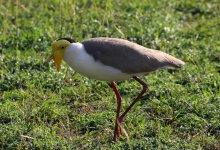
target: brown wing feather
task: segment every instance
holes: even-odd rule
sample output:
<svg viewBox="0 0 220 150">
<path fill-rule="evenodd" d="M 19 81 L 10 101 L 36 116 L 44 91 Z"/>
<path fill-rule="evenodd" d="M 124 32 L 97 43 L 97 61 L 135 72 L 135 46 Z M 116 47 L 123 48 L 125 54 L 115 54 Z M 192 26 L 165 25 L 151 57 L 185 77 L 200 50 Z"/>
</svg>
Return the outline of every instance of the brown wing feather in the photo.
<svg viewBox="0 0 220 150">
<path fill-rule="evenodd" d="M 160 51 L 149 49 L 135 43 L 126 40 L 114 38 L 93 38 L 82 42 L 87 52 L 94 57 L 95 60 L 99 61 L 104 64 L 121 70 L 122 72 L 127 73 L 137 73 L 150 72 L 155 70 L 166 66 L 180 67 L 185 64 L 184 63 L 184 62 L 170 55 Z"/>
</svg>

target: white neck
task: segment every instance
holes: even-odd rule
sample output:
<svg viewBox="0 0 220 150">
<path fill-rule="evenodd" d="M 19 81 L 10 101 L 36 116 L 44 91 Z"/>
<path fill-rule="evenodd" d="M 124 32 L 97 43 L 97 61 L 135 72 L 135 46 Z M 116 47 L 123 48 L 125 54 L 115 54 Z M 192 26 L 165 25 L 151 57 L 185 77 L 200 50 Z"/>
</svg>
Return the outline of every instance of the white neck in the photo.
<svg viewBox="0 0 220 150">
<path fill-rule="evenodd" d="M 77 61 L 79 57 L 79 55 L 81 55 L 84 50 L 85 52 L 83 44 L 79 43 L 73 43 L 65 50 L 64 57 L 64 61 L 68 64 L 74 69 L 76 68 L 72 65 L 76 63 L 77 63 Z"/>
</svg>

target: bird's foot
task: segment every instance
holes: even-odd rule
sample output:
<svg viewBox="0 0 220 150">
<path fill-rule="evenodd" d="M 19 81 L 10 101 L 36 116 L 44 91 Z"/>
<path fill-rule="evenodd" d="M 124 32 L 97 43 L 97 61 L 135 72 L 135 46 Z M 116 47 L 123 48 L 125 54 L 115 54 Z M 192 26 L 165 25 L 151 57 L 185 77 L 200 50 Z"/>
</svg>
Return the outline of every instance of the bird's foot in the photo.
<svg viewBox="0 0 220 150">
<path fill-rule="evenodd" d="M 119 120 L 118 118 L 117 123 L 115 129 L 115 133 L 113 139 L 113 141 L 118 141 L 120 137 L 120 136 L 123 132 L 126 136 L 127 134 L 126 130 L 122 127 L 122 124 L 124 120 L 124 117 L 119 117 Z"/>
<path fill-rule="evenodd" d="M 113 141 L 118 141 L 120 137 L 120 136 L 124 130 L 122 126 L 122 124 L 123 120 L 119 119 L 117 119 L 115 127 L 114 138 L 113 136 Z"/>
<path fill-rule="evenodd" d="M 121 119 L 119 118 L 118 122 L 117 122 L 119 130 L 119 134 L 122 134 L 123 130 L 122 123 L 124 121 L 119 120 Z"/>
<path fill-rule="evenodd" d="M 119 127 L 119 131 L 121 135 L 123 131 L 124 130 L 122 126 L 122 122 L 124 121 L 124 117 L 119 117 L 119 118 L 117 123 Z"/>
<path fill-rule="evenodd" d="M 118 129 L 117 128 L 114 134 L 113 141 L 115 142 L 119 140 L 120 134 Z"/>
</svg>

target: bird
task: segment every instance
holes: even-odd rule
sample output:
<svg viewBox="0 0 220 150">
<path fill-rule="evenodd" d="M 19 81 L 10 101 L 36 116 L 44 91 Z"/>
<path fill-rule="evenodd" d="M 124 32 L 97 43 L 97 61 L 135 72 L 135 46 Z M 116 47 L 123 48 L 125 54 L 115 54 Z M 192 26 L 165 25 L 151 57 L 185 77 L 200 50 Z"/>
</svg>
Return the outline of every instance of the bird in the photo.
<svg viewBox="0 0 220 150">
<path fill-rule="evenodd" d="M 148 89 L 148 85 L 138 77 L 144 75 L 162 68 L 172 67 L 181 68 L 185 63 L 181 60 L 174 57 L 164 52 L 157 50 L 151 49 L 130 41 L 123 39 L 118 38 L 100 37 L 92 38 L 85 40 L 80 43 L 69 37 L 59 38 L 52 42 L 52 53 L 49 58 L 54 60 L 55 68 L 60 72 L 62 59 L 74 70 L 80 74 L 89 78 L 103 81 L 107 81 L 110 86 L 114 92 L 116 96 L 117 102 L 117 106 L 115 123 L 113 141 L 118 141 L 123 131 L 122 124 L 127 114 L 132 108 L 140 99 Z M 123 113 L 121 112 L 122 104 L 122 98 L 116 87 L 116 81 L 122 81 L 126 80 L 132 78 L 136 81 L 142 85 L 142 89 L 138 96 L 134 100 L 127 108 Z"/>
</svg>

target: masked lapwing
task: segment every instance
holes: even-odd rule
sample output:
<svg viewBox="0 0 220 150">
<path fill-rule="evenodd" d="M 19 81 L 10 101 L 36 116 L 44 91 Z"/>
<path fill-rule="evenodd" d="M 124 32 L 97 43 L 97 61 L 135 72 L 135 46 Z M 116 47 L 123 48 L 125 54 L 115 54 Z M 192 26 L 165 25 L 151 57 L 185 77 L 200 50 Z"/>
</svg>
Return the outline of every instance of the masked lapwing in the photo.
<svg viewBox="0 0 220 150">
<path fill-rule="evenodd" d="M 56 69 L 59 71 L 61 67 L 61 61 L 63 60 L 73 69 L 80 74 L 88 77 L 88 78 L 100 80 L 109 82 L 109 84 L 113 90 L 116 96 L 117 100 L 117 106 L 115 126 L 114 133 L 113 141 L 117 141 L 122 133 L 122 124 L 127 114 L 131 109 L 134 105 L 142 96 L 148 89 L 147 84 L 137 77 L 143 75 L 144 75 L 161 68 L 173 67 L 177 67 L 179 68 L 183 66 L 184 62 L 172 56 L 161 51 L 146 48 L 138 44 L 131 42 L 127 40 L 116 38 L 107 38 L 101 37 L 99 38 L 93 38 L 86 40 L 81 43 L 77 42 L 70 38 L 62 38 L 55 40 L 52 44 L 52 53 L 51 57 L 54 61 Z M 138 95 L 124 113 L 121 113 L 121 104 L 122 99 L 120 94 L 117 89 L 114 81 L 122 81 L 130 78 L 132 78 L 141 84 L 143 88 L 139 95 Z"/>
</svg>

